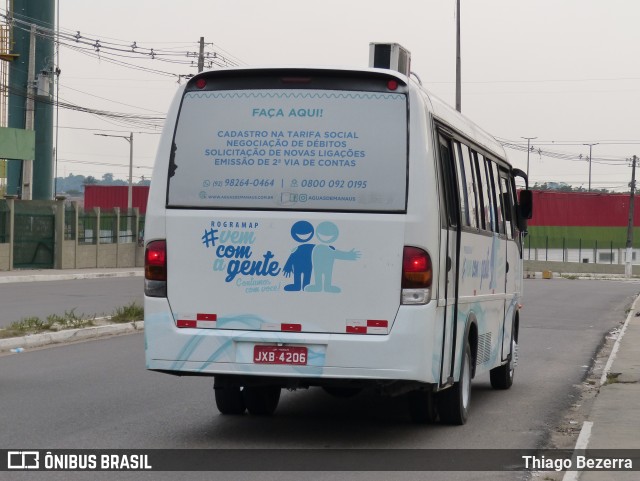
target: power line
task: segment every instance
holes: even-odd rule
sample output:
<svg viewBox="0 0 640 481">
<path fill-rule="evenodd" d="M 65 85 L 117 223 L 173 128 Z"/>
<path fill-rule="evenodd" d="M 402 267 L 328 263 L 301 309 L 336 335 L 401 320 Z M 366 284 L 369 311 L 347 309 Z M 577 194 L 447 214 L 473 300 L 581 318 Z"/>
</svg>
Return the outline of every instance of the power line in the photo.
<svg viewBox="0 0 640 481">
<path fill-rule="evenodd" d="M 496 140 L 505 148 L 525 152 L 531 151 L 530 152 L 542 156 L 577 162 L 583 162 L 588 161 L 588 157 L 580 153 L 580 154 L 573 152 L 563 152 L 539 148 L 538 145 L 544 145 L 536 143 L 530 147 L 518 141 L 513 141 L 502 139 L 496 136 Z M 610 165 L 615 165 L 615 163 L 626 163 L 628 158 L 620 157 L 597 157 L 592 159 L 594 163 L 602 163 Z"/>
<path fill-rule="evenodd" d="M 69 87 L 58 82 L 58 86 L 59 85 L 66 89 L 70 90 L 87 95 L 93 97 L 108 101 L 114 103 L 147 111 L 162 114 L 165 112 L 162 112 L 133 105 L 117 101 L 86 92 L 73 88 Z"/>
<path fill-rule="evenodd" d="M 69 30 L 61 30 L 57 32 L 51 28 L 38 25 L 36 31 L 37 36 L 49 39 L 57 44 L 76 51 L 83 54 L 95 57 L 101 60 L 138 70 L 142 70 L 161 75 L 176 76 L 180 78 L 179 74 L 132 64 L 120 59 L 138 59 L 156 60 L 169 63 L 188 66 L 194 66 L 194 62 L 188 58 L 198 54 L 187 50 L 160 49 L 140 46 L 136 41 L 125 42 L 120 40 L 112 41 L 103 40 L 96 36 L 84 36 L 79 30 L 74 33 Z M 222 67 L 239 66 L 242 62 L 235 58 L 230 58 L 218 52 L 206 51 L 204 56 L 207 66 L 211 68 L 215 66 Z M 4 18 L 16 28 L 26 31 L 34 23 L 19 17 L 2 14 Z"/>
<path fill-rule="evenodd" d="M 67 163 L 81 164 L 86 165 L 106 166 L 109 167 L 128 167 L 128 164 L 120 164 L 104 162 L 94 161 L 89 161 L 74 159 L 69 159 L 59 158 L 59 161 Z M 140 165 L 138 166 L 134 166 L 134 168 L 152 169 L 154 167 Z"/>
<path fill-rule="evenodd" d="M 126 133 L 130 133 L 132 130 L 125 130 L 105 129 L 84 127 L 66 126 L 58 126 L 58 128 L 63 129 L 79 130 L 90 131 L 103 132 Z M 162 132 L 137 131 L 133 131 L 133 133 L 138 134 L 156 135 L 160 135 Z"/>
<path fill-rule="evenodd" d="M 193 61 L 187 59 L 194 54 L 188 51 L 147 48 L 141 47 L 134 41 L 130 43 L 121 41 L 112 42 L 84 36 L 78 30 L 74 35 L 69 30 L 48 28 L 37 24 L 36 34 L 55 42 L 57 49 L 62 45 L 84 55 L 123 67 L 148 73 L 166 76 L 177 77 L 179 83 L 184 75 L 129 63 L 118 58 L 146 58 L 157 59 L 181 65 L 193 65 Z M 125 127 L 135 125 L 157 129 L 161 127 L 160 123 L 164 121 L 164 117 L 153 117 L 118 113 L 84 107 L 68 102 L 61 102 L 59 96 L 55 106 L 72 110 L 81 111 L 102 117 L 107 122 Z M 205 59 L 208 66 L 238 66 L 238 60 L 230 60 L 216 52 L 205 52 Z M 5 13 L 0 15 L 16 28 L 24 30 L 30 29 L 35 20 L 19 15 L 9 15 Z M 139 108 L 134 106 L 95 95 L 62 85 L 65 88 L 116 103 L 132 107 Z M 182 60 L 165 58 L 170 56 L 186 58 Z M 14 92 L 14 94 L 25 96 L 27 94 Z M 159 112 L 148 109 L 140 108 L 152 112 Z"/>
<path fill-rule="evenodd" d="M 56 105 L 62 108 L 75 111 L 87 113 L 106 118 L 119 122 L 123 126 L 132 125 L 140 127 L 145 127 L 155 129 L 162 128 L 165 118 L 164 116 L 157 116 L 143 115 L 109 111 L 85 107 L 66 101 L 55 100 L 46 98 L 38 98 L 39 102 L 51 105 Z M 23 89 L 10 87 L 6 90 L 12 94 L 25 98 L 29 98 L 28 93 Z"/>
<path fill-rule="evenodd" d="M 582 82 L 597 82 L 620 81 L 636 81 L 640 80 L 640 77 L 612 77 L 606 78 L 586 78 L 564 79 L 541 79 L 533 80 L 529 79 L 525 80 L 521 79 L 479 80 L 467 80 L 461 83 L 466 84 L 493 84 L 516 83 L 531 83 L 535 84 L 540 83 L 559 83 Z M 452 84 L 456 81 L 429 81 L 430 84 Z"/>
</svg>

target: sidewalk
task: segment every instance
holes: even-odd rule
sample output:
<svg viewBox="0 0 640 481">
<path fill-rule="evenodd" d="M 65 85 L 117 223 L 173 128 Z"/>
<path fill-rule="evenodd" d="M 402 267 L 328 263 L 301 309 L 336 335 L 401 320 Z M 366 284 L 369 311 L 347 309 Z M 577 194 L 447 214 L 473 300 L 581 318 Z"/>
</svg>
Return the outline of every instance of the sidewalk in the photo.
<svg viewBox="0 0 640 481">
<path fill-rule="evenodd" d="M 621 450 L 640 449 L 640 296 L 634 303 L 613 347 L 609 358 L 599 381 L 599 389 L 576 444 L 575 450 L 594 449 L 608 450 L 613 456 L 619 450 L 621 458 L 629 457 L 629 453 Z M 590 471 L 565 473 L 563 481 L 629 481 L 638 479 L 638 459 L 634 459 L 634 471 Z"/>
<path fill-rule="evenodd" d="M 107 277 L 131 277 L 144 275 L 144 269 L 141 267 L 131 267 L 129 268 L 105 268 L 83 269 L 58 269 L 24 270 L 0 271 L 0 284 L 5 283 L 31 282 L 38 281 L 47 281 L 96 278 Z"/>
<path fill-rule="evenodd" d="M 94 326 L 81 329 L 71 329 L 4 339 L 0 339 L 0 353 L 6 352 L 16 349 L 29 349 L 54 344 L 72 342 L 105 336 L 125 334 L 135 332 L 144 328 L 144 321 L 116 324 L 110 324 L 106 321 L 105 325 Z M 53 269 L 0 271 L 0 286 L 5 283 L 40 282 L 63 280 L 128 277 L 142 277 L 144 273 L 144 268 L 105 268 L 83 269 L 69 269 L 59 270 Z"/>
</svg>

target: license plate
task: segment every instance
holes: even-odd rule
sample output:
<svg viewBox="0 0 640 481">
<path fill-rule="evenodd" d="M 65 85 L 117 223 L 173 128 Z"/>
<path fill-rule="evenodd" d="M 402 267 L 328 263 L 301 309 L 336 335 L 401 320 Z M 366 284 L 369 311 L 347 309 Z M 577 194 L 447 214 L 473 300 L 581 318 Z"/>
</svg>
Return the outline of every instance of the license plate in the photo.
<svg viewBox="0 0 640 481">
<path fill-rule="evenodd" d="M 307 365 L 307 347 L 293 346 L 270 346 L 256 345 L 254 348 L 254 363 L 259 364 L 274 364 L 297 365 Z"/>
</svg>

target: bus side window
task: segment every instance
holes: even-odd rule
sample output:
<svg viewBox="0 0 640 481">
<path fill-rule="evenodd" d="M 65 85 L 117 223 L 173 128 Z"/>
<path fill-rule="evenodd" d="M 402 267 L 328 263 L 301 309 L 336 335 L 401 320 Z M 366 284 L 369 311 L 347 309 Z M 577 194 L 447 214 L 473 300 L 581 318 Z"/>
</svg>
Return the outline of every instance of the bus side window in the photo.
<svg viewBox="0 0 640 481">
<path fill-rule="evenodd" d="M 439 141 L 441 167 L 443 178 L 448 225 L 451 226 L 457 226 L 459 213 L 458 208 L 458 202 L 457 189 L 455 177 L 455 169 L 453 156 L 451 150 L 451 141 L 440 134 Z"/>
<path fill-rule="evenodd" d="M 464 168 L 466 187 L 469 217 L 469 226 L 475 228 L 480 228 L 478 214 L 478 199 L 477 178 L 470 154 L 469 149 L 466 145 L 462 144 L 460 147 Z"/>
<path fill-rule="evenodd" d="M 491 201 L 491 196 L 490 185 L 487 176 L 487 174 L 484 155 L 474 152 L 474 156 L 477 160 L 477 165 L 479 174 L 482 204 L 481 207 L 481 219 L 483 224 L 483 228 L 488 231 L 496 231 L 495 226 L 496 222 L 495 215 L 492 213 L 493 209 L 493 204 Z"/>
<path fill-rule="evenodd" d="M 514 204 L 509 182 L 507 177 L 507 173 L 501 170 L 500 173 L 501 197 L 504 208 L 504 214 L 507 239 L 514 239 L 514 234 L 513 223 L 515 220 L 515 215 Z"/>
<path fill-rule="evenodd" d="M 500 190 L 497 172 L 497 165 L 491 159 L 487 158 L 486 161 L 487 172 L 491 186 L 492 196 L 496 219 L 496 232 L 503 234 L 505 233 L 504 225 L 504 221 L 502 201 L 500 194 Z"/>
<path fill-rule="evenodd" d="M 453 141 L 453 150 L 455 158 L 455 164 L 457 176 L 457 180 L 461 217 L 461 224 L 465 226 L 470 226 L 471 224 L 467 191 L 467 183 L 465 175 L 464 165 L 461 152 L 461 144 L 457 141 Z"/>
</svg>

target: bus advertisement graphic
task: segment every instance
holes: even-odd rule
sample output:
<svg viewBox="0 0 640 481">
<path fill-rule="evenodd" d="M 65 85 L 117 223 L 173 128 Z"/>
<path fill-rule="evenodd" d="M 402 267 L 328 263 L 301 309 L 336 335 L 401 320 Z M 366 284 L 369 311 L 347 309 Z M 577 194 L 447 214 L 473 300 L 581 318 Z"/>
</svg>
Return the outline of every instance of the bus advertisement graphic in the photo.
<svg viewBox="0 0 640 481">
<path fill-rule="evenodd" d="M 335 294 L 342 292 L 341 287 L 334 283 L 333 274 L 335 261 L 357 261 L 361 256 L 361 252 L 353 248 L 343 250 L 335 245 L 340 236 L 340 230 L 334 222 L 324 221 L 315 226 L 307 220 L 299 220 L 290 227 L 290 238 L 295 243 L 286 259 L 280 258 L 274 252 L 280 246 L 274 246 L 265 250 L 256 248 L 258 222 L 231 222 L 225 223 L 229 228 L 221 228 L 214 222 L 204 230 L 201 241 L 204 248 L 213 250 L 214 256 L 212 267 L 214 272 L 223 273 L 225 283 L 232 284 L 245 289 L 247 293 L 268 292 L 280 291 L 283 278 L 288 282 L 281 288 L 288 292 L 330 293 Z"/>
</svg>

